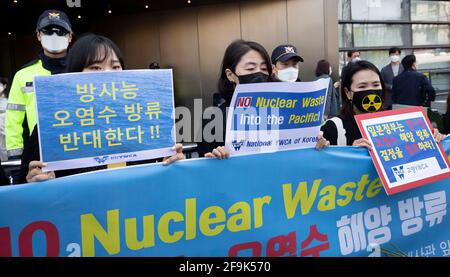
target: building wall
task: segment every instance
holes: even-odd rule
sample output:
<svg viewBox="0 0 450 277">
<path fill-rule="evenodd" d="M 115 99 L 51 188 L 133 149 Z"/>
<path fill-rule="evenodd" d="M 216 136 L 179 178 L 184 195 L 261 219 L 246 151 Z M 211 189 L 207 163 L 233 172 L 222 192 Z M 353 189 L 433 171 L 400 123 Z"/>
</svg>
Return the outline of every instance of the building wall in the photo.
<svg viewBox="0 0 450 277">
<path fill-rule="evenodd" d="M 260 42 L 270 53 L 277 44 L 290 43 L 296 45 L 305 61 L 301 66 L 300 76 L 303 81 L 314 80 L 314 72 L 317 61 L 321 59 L 329 59 L 336 73 L 338 66 L 338 0 L 258 0 L 187 8 L 183 9 L 123 16 L 116 16 L 100 20 L 91 28 L 93 32 L 103 34 L 115 41 L 123 52 L 127 69 L 146 68 L 151 62 L 156 61 L 164 68 L 174 68 L 174 81 L 176 97 L 176 105 L 193 108 L 193 98 L 203 98 L 203 107 L 210 106 L 212 102 L 212 94 L 216 92 L 216 84 L 223 55 L 228 44 L 239 38 Z M 0 68 L 2 74 L 9 74 L 33 58 L 40 47 L 34 37 L 30 37 L 14 38 L 10 49 L 2 42 L 0 48 L 1 57 Z M 12 60 L 7 58 L 9 49 L 13 51 Z"/>
</svg>

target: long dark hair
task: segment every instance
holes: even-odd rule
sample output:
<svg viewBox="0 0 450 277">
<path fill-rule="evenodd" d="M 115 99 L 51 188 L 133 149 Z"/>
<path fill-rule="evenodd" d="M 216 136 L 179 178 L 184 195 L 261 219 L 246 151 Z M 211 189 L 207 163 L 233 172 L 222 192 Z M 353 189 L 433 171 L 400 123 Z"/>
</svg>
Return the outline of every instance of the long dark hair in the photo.
<svg viewBox="0 0 450 277">
<path fill-rule="evenodd" d="M 226 69 L 230 69 L 231 71 L 235 72 L 237 64 L 238 64 L 243 56 L 250 51 L 253 50 L 257 51 L 262 57 L 266 63 L 269 75 L 269 81 L 273 81 L 272 77 L 272 71 L 271 60 L 269 55 L 264 47 L 257 42 L 240 40 L 236 40 L 229 45 L 226 50 L 222 61 L 220 77 L 218 83 L 218 91 L 222 96 L 230 100 L 234 91 L 234 84 L 227 79 L 226 73 Z"/>
<path fill-rule="evenodd" d="M 383 93 L 382 94 L 382 100 L 384 101 L 386 93 L 384 82 L 380 72 L 376 66 L 368 61 L 363 60 L 350 64 L 350 67 L 348 71 L 345 75 L 341 85 L 342 106 L 341 113 L 342 115 L 348 118 L 353 118 L 354 114 L 352 102 L 348 98 L 346 94 L 345 89 L 349 91 L 351 90 L 351 86 L 353 82 L 353 76 L 358 72 L 364 70 L 369 70 L 375 72 L 379 76 L 382 88 Z"/>
<path fill-rule="evenodd" d="M 80 37 L 73 45 L 69 52 L 67 60 L 66 72 L 81 72 L 85 68 L 91 65 L 96 63 L 105 61 L 111 53 L 115 53 L 120 62 L 123 69 L 125 68 L 124 65 L 123 57 L 120 50 L 114 42 L 104 36 L 92 34 L 87 34 Z"/>
<path fill-rule="evenodd" d="M 318 77 L 325 74 L 326 75 L 330 75 L 330 64 L 328 61 L 324 60 L 319 60 L 317 64 L 315 73 L 316 77 Z"/>
</svg>

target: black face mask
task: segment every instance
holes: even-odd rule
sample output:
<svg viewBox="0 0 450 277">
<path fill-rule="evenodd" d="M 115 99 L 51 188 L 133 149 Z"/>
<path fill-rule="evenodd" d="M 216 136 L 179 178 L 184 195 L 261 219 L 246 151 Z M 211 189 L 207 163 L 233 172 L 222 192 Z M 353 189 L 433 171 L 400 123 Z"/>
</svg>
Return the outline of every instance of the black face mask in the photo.
<svg viewBox="0 0 450 277">
<path fill-rule="evenodd" d="M 365 112 L 376 112 L 380 110 L 382 106 L 383 102 L 382 101 L 382 91 L 381 89 L 377 90 L 367 90 L 354 92 L 353 99 L 352 101 L 354 106 L 358 108 L 360 111 Z"/>
<path fill-rule="evenodd" d="M 240 75 L 235 74 L 239 79 L 239 83 L 242 84 L 260 83 L 267 82 L 269 77 L 270 76 L 261 72 L 256 72 L 258 73 L 254 73 L 245 75 L 238 76 Z"/>
</svg>

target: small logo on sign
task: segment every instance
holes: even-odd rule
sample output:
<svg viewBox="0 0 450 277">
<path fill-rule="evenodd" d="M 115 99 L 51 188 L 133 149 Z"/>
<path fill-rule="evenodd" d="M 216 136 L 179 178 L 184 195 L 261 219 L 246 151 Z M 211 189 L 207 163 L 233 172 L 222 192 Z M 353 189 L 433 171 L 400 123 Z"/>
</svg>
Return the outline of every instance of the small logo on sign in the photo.
<svg viewBox="0 0 450 277">
<path fill-rule="evenodd" d="M 403 166 L 399 166 L 397 167 L 392 167 L 392 169 L 394 173 L 398 178 L 398 179 L 403 180 L 405 177 L 404 173 L 404 169 Z"/>
<path fill-rule="evenodd" d="M 239 151 L 240 149 L 243 145 L 244 144 L 244 140 L 239 141 L 239 142 L 236 140 L 234 140 L 233 142 L 232 140 L 232 144 L 235 150 L 235 151 Z"/>
<path fill-rule="evenodd" d="M 99 164 L 103 164 L 108 160 L 109 156 L 102 156 L 100 157 L 94 157 L 94 160 Z"/>
</svg>

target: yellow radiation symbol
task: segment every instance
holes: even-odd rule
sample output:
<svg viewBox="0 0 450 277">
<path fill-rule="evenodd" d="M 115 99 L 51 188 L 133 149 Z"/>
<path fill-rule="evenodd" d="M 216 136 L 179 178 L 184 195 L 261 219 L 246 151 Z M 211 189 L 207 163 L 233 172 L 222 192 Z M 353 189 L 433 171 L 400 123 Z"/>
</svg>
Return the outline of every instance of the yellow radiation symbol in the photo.
<svg viewBox="0 0 450 277">
<path fill-rule="evenodd" d="M 370 94 L 365 97 L 362 102 L 362 106 L 366 112 L 374 112 L 378 111 L 381 107 L 382 105 L 382 101 L 380 96 L 375 94 Z"/>
</svg>

